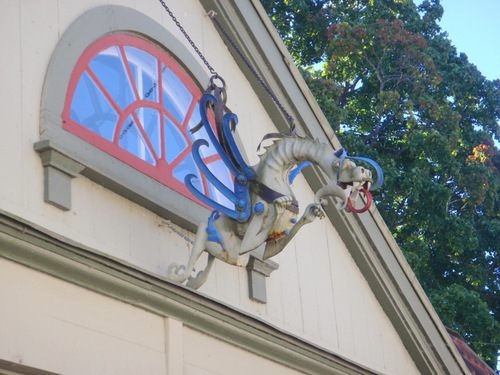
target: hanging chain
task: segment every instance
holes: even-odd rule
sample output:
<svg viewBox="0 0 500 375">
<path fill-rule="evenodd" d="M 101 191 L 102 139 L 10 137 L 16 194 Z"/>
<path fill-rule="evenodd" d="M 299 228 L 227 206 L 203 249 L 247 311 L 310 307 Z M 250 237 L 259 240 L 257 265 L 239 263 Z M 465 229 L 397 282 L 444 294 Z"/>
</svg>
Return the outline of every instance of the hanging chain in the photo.
<svg viewBox="0 0 500 375">
<path fill-rule="evenodd" d="M 159 0 L 159 1 L 176 25 L 188 41 L 194 50 L 198 55 L 200 58 L 204 63 L 212 75 L 219 77 L 215 70 L 206 59 L 193 41 L 172 12 L 167 6 L 163 0 Z"/>
<path fill-rule="evenodd" d="M 292 134 L 295 130 L 294 118 L 289 114 L 276 96 L 253 67 L 252 65 L 217 19 L 215 11 L 211 10 L 208 15 L 215 23 L 218 26 L 222 33 L 250 70 L 257 80 L 262 86 L 290 123 Z M 165 10 L 188 41 L 213 76 L 211 80 L 212 85 L 214 76 L 223 82 L 224 82 L 207 60 L 185 30 L 172 12 L 168 7 L 163 0 L 159 0 L 159 1 Z"/>
<path fill-rule="evenodd" d="M 180 237 L 184 239 L 184 240 L 192 245 L 194 245 L 195 241 L 191 240 L 187 235 L 183 233 L 174 226 L 170 220 L 162 220 L 160 226 L 166 226 Z"/>
<path fill-rule="evenodd" d="M 212 18 L 215 23 L 219 28 L 225 37 L 247 66 L 257 80 L 262 86 L 285 116 L 290 123 L 293 130 L 294 126 L 294 119 L 286 110 L 282 104 L 276 96 L 272 91 L 266 84 L 262 78 L 253 67 L 246 57 L 229 35 L 221 24 L 216 17 L 216 12 L 212 10 L 208 14 L 210 18 Z"/>
</svg>

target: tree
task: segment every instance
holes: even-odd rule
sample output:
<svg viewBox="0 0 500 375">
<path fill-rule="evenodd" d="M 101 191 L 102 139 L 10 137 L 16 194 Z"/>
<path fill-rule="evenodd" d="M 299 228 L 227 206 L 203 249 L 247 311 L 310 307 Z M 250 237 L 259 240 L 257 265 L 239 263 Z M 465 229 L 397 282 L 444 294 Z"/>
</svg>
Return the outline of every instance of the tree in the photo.
<svg viewBox="0 0 500 375">
<path fill-rule="evenodd" d="M 381 213 L 445 325 L 458 331 L 490 366 L 495 369 L 500 339 L 500 154 L 493 140 L 500 138 L 498 122 L 500 115 L 500 80 L 487 81 L 464 54 L 459 54 L 437 23 L 444 12 L 438 0 L 426 0 L 418 7 L 410 0 L 285 0 L 279 1 L 261 0 L 333 128 L 350 154 L 368 156 L 378 161 L 385 171 L 386 182 L 381 192 L 374 195 Z"/>
</svg>

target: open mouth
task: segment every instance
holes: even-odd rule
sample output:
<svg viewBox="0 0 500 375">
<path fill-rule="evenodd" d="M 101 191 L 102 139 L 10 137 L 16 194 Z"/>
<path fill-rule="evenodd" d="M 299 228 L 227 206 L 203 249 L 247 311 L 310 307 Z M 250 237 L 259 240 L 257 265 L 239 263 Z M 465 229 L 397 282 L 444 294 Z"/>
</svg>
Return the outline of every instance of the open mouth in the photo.
<svg viewBox="0 0 500 375">
<path fill-rule="evenodd" d="M 369 190 L 372 186 L 372 180 L 369 178 L 351 182 L 345 182 L 331 179 L 329 183 L 318 190 L 315 195 L 315 203 L 325 205 L 326 203 L 325 197 L 330 196 L 339 197 L 342 201 L 337 205 L 337 209 L 350 211 L 359 213 L 368 210 L 372 202 L 372 197 Z M 355 204 L 361 192 L 366 198 L 366 205 L 360 209 L 356 209 Z"/>
<path fill-rule="evenodd" d="M 352 191 L 359 190 L 363 189 L 368 191 L 372 185 L 372 181 L 371 180 L 368 180 L 364 181 L 355 181 L 346 183 L 344 182 L 338 181 L 338 185 L 344 190 L 348 190 L 349 189 Z"/>
<path fill-rule="evenodd" d="M 370 207 L 372 203 L 372 196 L 369 190 L 372 184 L 372 181 L 357 181 L 346 183 L 338 181 L 338 185 L 344 190 L 345 190 L 348 196 L 347 205 L 348 209 L 353 212 L 360 213 L 367 211 Z M 366 198 L 366 205 L 360 209 L 355 208 L 355 204 L 359 196 L 360 192 L 364 194 Z"/>
</svg>

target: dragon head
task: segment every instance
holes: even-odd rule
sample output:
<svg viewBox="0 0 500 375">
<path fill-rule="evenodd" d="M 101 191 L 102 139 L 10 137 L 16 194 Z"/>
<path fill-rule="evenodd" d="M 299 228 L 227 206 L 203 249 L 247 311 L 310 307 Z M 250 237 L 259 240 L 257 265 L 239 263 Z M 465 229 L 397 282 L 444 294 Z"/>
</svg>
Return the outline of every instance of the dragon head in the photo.
<svg viewBox="0 0 500 375">
<path fill-rule="evenodd" d="M 357 165 L 349 159 L 345 159 L 340 168 L 341 168 L 338 178 L 337 184 L 345 191 L 348 197 L 354 205 L 358 197 L 361 190 L 368 192 L 373 182 L 372 177 L 372 172 L 365 168 Z"/>
<path fill-rule="evenodd" d="M 326 204 L 326 202 L 323 198 L 327 196 L 335 196 L 341 199 L 341 203 L 336 207 L 339 209 L 345 209 L 347 205 L 351 211 L 359 212 L 363 212 L 368 209 L 371 203 L 371 196 L 369 190 L 373 182 L 371 171 L 363 167 L 357 165 L 346 157 L 345 159 L 336 160 L 333 164 L 334 179 L 333 177 L 328 184 L 323 187 L 316 193 L 315 198 L 316 203 Z M 364 192 L 367 197 L 368 203 L 361 211 L 354 208 L 355 203 L 359 196 L 360 191 Z"/>
</svg>

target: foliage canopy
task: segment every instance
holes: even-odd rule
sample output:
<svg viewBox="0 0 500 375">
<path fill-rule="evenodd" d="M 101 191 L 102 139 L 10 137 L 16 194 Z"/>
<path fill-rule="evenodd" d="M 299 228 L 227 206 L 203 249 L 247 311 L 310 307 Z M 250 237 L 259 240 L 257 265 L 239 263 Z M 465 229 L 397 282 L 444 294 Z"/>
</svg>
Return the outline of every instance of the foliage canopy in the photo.
<svg viewBox="0 0 500 375">
<path fill-rule="evenodd" d="M 500 335 L 500 153 L 493 140 L 500 140 L 500 80 L 488 81 L 464 54 L 460 55 L 438 23 L 444 12 L 438 0 L 425 0 L 418 7 L 410 0 L 260 0 L 302 72 L 312 92 L 349 154 L 366 156 L 377 160 L 386 173 L 386 181 L 381 192 L 374 196 L 377 206 L 445 325 L 459 332 L 471 346 L 492 368 L 496 368 Z"/>
</svg>

